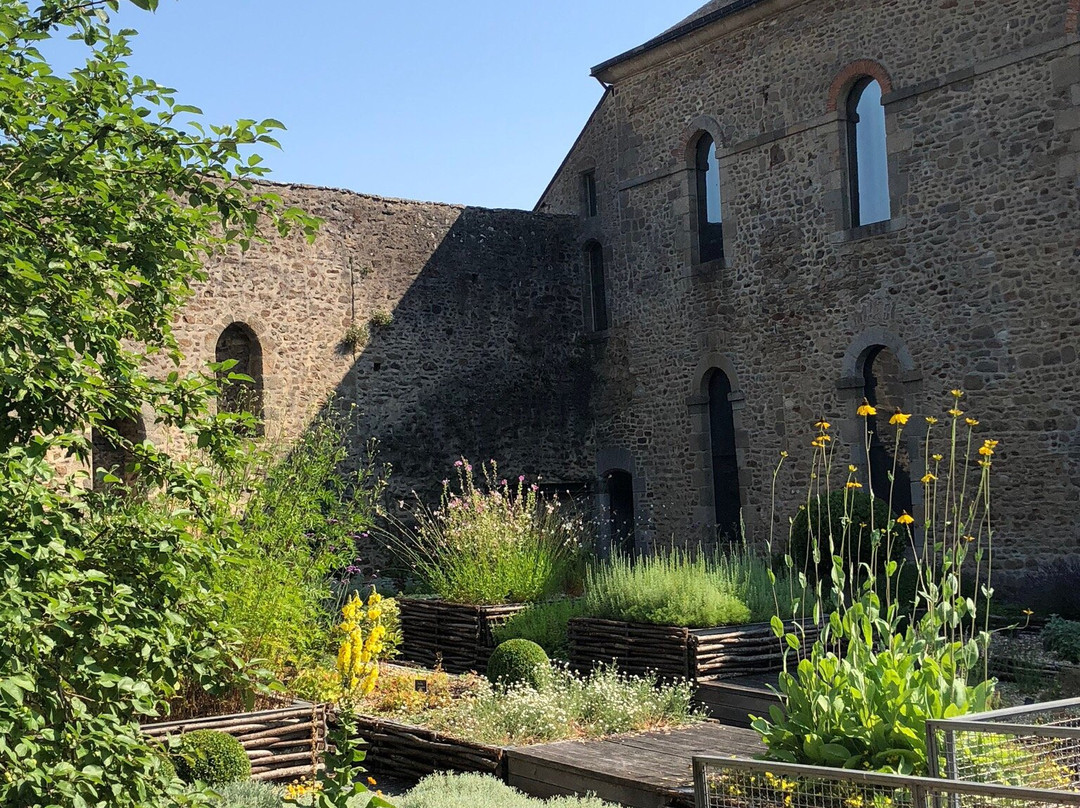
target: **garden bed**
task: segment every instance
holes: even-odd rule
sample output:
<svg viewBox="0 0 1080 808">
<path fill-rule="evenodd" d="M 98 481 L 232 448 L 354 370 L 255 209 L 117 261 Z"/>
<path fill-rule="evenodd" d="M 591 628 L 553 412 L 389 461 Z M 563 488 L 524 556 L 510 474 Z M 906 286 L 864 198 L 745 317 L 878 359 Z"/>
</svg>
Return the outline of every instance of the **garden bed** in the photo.
<svg viewBox="0 0 1080 808">
<path fill-rule="evenodd" d="M 768 623 L 702 629 L 623 622 L 590 618 L 575 618 L 569 623 L 570 663 L 576 670 L 587 671 L 600 664 L 614 663 L 620 670 L 633 675 L 655 674 L 666 679 L 680 678 L 695 681 L 706 678 L 730 678 L 782 669 L 783 647 Z M 817 629 L 810 622 L 803 622 L 799 633 L 805 630 L 808 643 L 816 637 Z M 795 623 L 789 623 L 789 630 L 795 630 Z"/>
<path fill-rule="evenodd" d="M 427 729 L 373 716 L 360 716 L 358 722 L 358 735 L 368 743 L 366 766 L 374 772 L 392 773 L 396 777 L 419 778 L 438 772 L 479 773 L 493 776 L 506 781 L 505 748 L 474 743 Z"/>
<path fill-rule="evenodd" d="M 326 747 L 327 706 L 300 703 L 287 707 L 256 712 L 197 718 L 143 725 L 142 732 L 150 738 L 161 740 L 196 730 L 214 730 L 227 733 L 237 738 L 245 750 L 252 764 L 251 779 L 266 781 L 285 781 L 311 775 L 315 764 Z"/>
<path fill-rule="evenodd" d="M 436 599 L 399 598 L 402 641 L 399 651 L 401 659 L 430 668 L 439 667 L 448 672 L 458 674 L 473 671 L 483 672 L 494 648 L 493 629 L 527 607 L 522 604 L 511 604 L 488 606 L 463 605 Z"/>
</svg>

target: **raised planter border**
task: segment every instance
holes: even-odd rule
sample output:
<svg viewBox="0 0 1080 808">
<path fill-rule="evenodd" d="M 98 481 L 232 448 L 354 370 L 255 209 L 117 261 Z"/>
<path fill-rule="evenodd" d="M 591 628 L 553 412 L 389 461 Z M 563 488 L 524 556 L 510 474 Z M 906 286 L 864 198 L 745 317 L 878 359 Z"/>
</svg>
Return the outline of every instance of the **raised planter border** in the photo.
<svg viewBox="0 0 1080 808">
<path fill-rule="evenodd" d="M 483 673 L 494 647 L 493 629 L 519 612 L 527 608 L 530 604 L 507 604 L 484 606 L 458 604 L 438 599 L 398 598 L 402 636 L 402 641 L 399 651 L 401 659 L 429 668 L 440 667 L 448 673 L 459 674 L 475 671 Z"/>
<path fill-rule="evenodd" d="M 769 623 L 699 629 L 617 621 L 594 618 L 574 618 L 569 623 L 570 665 L 581 672 L 600 664 L 615 663 L 624 672 L 634 675 L 654 674 L 664 679 L 686 679 L 690 680 L 732 678 L 783 669 L 784 645 L 775 636 Z M 819 630 L 811 621 L 800 621 L 806 643 L 813 642 Z M 795 621 L 786 621 L 789 632 L 799 627 Z"/>
<path fill-rule="evenodd" d="M 478 773 L 494 776 L 505 782 L 507 777 L 505 748 L 474 743 L 416 726 L 371 716 L 358 716 L 357 735 L 368 743 L 365 748 L 367 755 L 365 765 L 374 773 L 384 772 L 403 777 L 421 778 L 437 772 Z"/>
<path fill-rule="evenodd" d="M 141 732 L 151 738 L 161 740 L 195 730 L 214 730 L 227 733 L 237 738 L 243 746 L 252 764 L 252 779 L 271 782 L 285 781 L 312 774 L 326 747 L 327 705 L 298 702 L 290 706 L 247 713 L 200 717 L 142 725 Z"/>
</svg>

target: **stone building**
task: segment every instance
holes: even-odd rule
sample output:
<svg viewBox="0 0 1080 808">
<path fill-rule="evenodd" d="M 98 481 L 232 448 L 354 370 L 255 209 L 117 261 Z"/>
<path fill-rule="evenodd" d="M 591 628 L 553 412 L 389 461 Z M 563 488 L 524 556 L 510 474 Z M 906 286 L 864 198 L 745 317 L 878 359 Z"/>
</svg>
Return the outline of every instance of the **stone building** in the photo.
<svg viewBox="0 0 1080 808">
<path fill-rule="evenodd" d="M 921 415 L 948 410 L 955 386 L 1000 445 L 995 460 L 997 536 L 1006 565 L 1033 567 L 1076 550 L 1080 537 L 1080 276 L 1080 44 L 1077 0 L 714 0 L 679 25 L 592 70 L 607 91 L 532 214 L 378 199 L 334 190 L 292 187 L 283 193 L 328 221 L 314 246 L 290 239 L 220 263 L 184 314 L 179 329 L 191 362 L 204 362 L 231 350 L 262 371 L 257 389 L 268 433 L 296 434 L 331 392 L 359 405 L 358 434 L 378 437 L 402 487 L 431 488 L 459 454 L 499 461 L 555 482 L 591 487 L 605 540 L 643 551 L 654 545 L 697 545 L 744 527 L 755 542 L 770 534 L 775 465 L 784 450 L 791 456 L 774 482 L 779 529 L 804 496 L 815 421 L 831 419 L 839 463 L 880 468 L 897 461 L 898 504 L 919 514 L 926 460 L 915 429 L 894 456 L 886 418 L 895 407 Z M 881 412 L 868 457 L 865 426 L 855 411 L 865 397 Z M 359 327 L 371 335 L 364 345 L 344 339 Z"/>
</svg>

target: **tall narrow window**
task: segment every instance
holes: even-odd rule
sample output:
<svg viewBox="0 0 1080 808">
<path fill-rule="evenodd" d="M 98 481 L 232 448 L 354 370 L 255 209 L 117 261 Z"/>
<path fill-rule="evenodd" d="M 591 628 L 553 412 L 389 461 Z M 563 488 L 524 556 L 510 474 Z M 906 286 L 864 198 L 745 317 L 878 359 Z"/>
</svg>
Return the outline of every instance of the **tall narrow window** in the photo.
<svg viewBox="0 0 1080 808">
<path fill-rule="evenodd" d="M 902 408 L 903 395 L 900 383 L 900 365 L 895 355 L 885 346 L 877 346 L 869 350 L 863 365 L 864 397 L 877 411 L 877 415 L 866 418 L 866 426 L 869 449 L 868 463 L 871 486 L 875 497 L 892 505 L 893 512 L 898 515 L 905 511 L 912 514 L 911 465 L 904 446 L 899 445 L 899 455 L 893 456 L 896 445 L 895 434 L 883 434 L 883 429 L 888 427 L 891 414 Z"/>
<path fill-rule="evenodd" d="M 220 363 L 235 359 L 235 364 L 229 370 L 218 373 L 221 389 L 218 404 L 220 411 L 235 413 L 247 412 L 253 415 L 257 421 L 256 434 L 262 435 L 263 399 L 263 360 L 261 347 L 258 338 L 248 326 L 238 322 L 232 324 L 221 333 L 216 346 L 216 361 Z M 229 379 L 230 374 L 245 376 L 249 379 Z"/>
<path fill-rule="evenodd" d="M 595 171 L 590 171 L 582 174 L 584 212 L 587 217 L 594 217 L 598 215 L 598 201 Z"/>
<path fill-rule="evenodd" d="M 95 428 L 91 433 L 93 484 L 94 491 L 107 487 L 106 476 L 110 476 L 120 479 L 124 485 L 130 485 L 135 477 L 135 457 L 130 447 L 146 440 L 145 428 L 141 418 L 109 421 L 103 428 Z"/>
<path fill-rule="evenodd" d="M 606 283 L 603 250 L 600 244 L 593 242 L 586 247 L 586 256 L 589 272 L 591 318 L 592 330 L 597 332 L 606 330 L 609 326 L 606 293 Z"/>
<path fill-rule="evenodd" d="M 719 164 L 715 142 L 710 135 L 706 134 L 699 139 L 696 149 L 696 200 L 697 208 L 699 260 L 703 262 L 722 259 L 724 254 L 720 176 Z"/>
<path fill-rule="evenodd" d="M 635 532 L 635 510 L 632 474 L 624 471 L 613 471 L 608 473 L 606 481 L 608 504 L 608 516 L 612 550 L 627 557 L 633 557 L 636 551 Z"/>
<path fill-rule="evenodd" d="M 716 527 L 719 538 L 735 541 L 741 539 L 741 513 L 740 490 L 735 435 L 734 416 L 730 399 L 732 388 L 728 376 L 718 368 L 711 373 L 708 386 L 711 456 Z"/>
<path fill-rule="evenodd" d="M 885 112 L 880 84 L 875 80 L 867 77 L 856 83 L 848 97 L 847 114 L 850 194 L 852 226 L 856 227 L 891 219 Z"/>
</svg>

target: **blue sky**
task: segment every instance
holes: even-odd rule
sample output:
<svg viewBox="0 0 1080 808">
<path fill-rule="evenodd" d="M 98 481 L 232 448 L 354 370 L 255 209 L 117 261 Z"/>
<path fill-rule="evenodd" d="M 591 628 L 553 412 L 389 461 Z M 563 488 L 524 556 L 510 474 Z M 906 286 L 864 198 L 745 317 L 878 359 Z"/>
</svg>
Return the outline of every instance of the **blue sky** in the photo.
<svg viewBox="0 0 1080 808">
<path fill-rule="evenodd" d="M 264 154 L 277 180 L 343 187 L 374 194 L 497 207 L 531 208 L 571 145 L 603 91 L 588 74 L 589 67 L 645 41 L 695 10 L 704 0 L 475 0 L 374 3 L 366 0 L 162 0 L 156 15 L 125 9 L 116 21 L 140 30 L 132 69 L 178 89 L 181 101 L 201 106 L 210 121 L 273 117 L 289 126 L 282 139 L 284 151 Z"/>
</svg>

